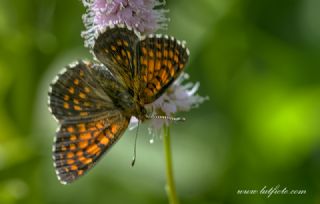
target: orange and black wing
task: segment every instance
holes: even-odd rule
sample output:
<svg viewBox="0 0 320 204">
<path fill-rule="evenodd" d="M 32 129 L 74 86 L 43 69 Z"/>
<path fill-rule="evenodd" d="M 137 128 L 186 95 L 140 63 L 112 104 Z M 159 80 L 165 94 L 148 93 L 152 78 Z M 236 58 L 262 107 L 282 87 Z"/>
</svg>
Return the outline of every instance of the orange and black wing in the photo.
<svg viewBox="0 0 320 204">
<path fill-rule="evenodd" d="M 121 84 L 126 85 L 128 88 L 133 89 L 132 85 L 133 79 L 137 71 L 136 67 L 135 54 L 135 47 L 139 40 L 137 35 L 134 30 L 122 24 L 113 26 L 107 27 L 105 31 L 101 32 L 95 40 L 95 44 L 93 48 L 93 53 L 98 60 L 102 63 L 107 66 Z"/>
<path fill-rule="evenodd" d="M 57 133 L 53 148 L 53 158 L 57 176 L 61 183 L 64 184 L 70 183 L 84 174 L 95 165 L 95 164 L 101 157 L 121 136 L 128 126 L 129 120 L 122 116 L 120 112 L 111 116 L 90 122 L 76 123 L 77 124 L 62 123 L 57 132 Z"/>
<path fill-rule="evenodd" d="M 144 104 L 148 104 L 154 101 L 165 92 L 165 91 L 181 73 L 185 67 L 188 61 L 189 56 L 189 52 L 184 43 L 177 40 L 172 37 L 160 35 L 150 35 L 143 40 L 138 43 L 137 48 L 137 58 L 138 66 L 140 70 L 140 74 L 139 78 L 136 78 L 135 83 L 139 83 L 139 97 L 143 102 Z"/>
<path fill-rule="evenodd" d="M 77 178 L 93 167 L 95 163 L 119 138 L 127 128 L 129 119 L 124 112 L 130 107 L 131 96 L 123 86 L 119 84 L 110 72 L 103 66 L 95 65 L 89 62 L 79 61 L 65 68 L 57 77 L 50 86 L 49 95 L 49 108 L 55 118 L 59 121 L 60 125 L 57 131 L 53 147 L 53 157 L 57 175 L 61 183 L 69 183 Z"/>
</svg>

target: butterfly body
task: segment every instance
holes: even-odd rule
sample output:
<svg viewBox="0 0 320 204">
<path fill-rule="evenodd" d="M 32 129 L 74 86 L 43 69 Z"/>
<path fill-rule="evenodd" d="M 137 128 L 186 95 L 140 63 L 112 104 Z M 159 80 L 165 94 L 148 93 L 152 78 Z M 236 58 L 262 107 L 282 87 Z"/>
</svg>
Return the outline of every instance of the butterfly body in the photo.
<svg viewBox="0 0 320 204">
<path fill-rule="evenodd" d="M 60 125 L 57 131 L 53 147 L 53 158 L 57 176 L 61 183 L 70 183 L 91 169 L 106 151 L 120 138 L 127 128 L 131 117 L 134 116 L 142 122 L 147 119 L 147 112 L 145 105 L 151 103 L 164 93 L 167 89 L 180 74 L 188 61 L 189 52 L 183 43 L 171 37 L 159 35 L 142 37 L 135 31 L 123 25 L 109 27 L 98 35 L 92 51 L 97 62 L 79 61 L 66 67 L 53 81 L 49 90 L 49 109 Z"/>
</svg>

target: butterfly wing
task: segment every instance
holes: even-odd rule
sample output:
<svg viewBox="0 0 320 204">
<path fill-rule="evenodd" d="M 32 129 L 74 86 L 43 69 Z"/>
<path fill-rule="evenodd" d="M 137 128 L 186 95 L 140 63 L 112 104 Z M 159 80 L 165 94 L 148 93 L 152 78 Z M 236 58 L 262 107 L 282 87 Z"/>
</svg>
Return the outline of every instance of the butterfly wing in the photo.
<svg viewBox="0 0 320 204">
<path fill-rule="evenodd" d="M 138 43 L 137 48 L 137 59 L 138 65 L 140 72 L 139 78 L 136 78 L 135 82 L 140 84 L 139 87 L 139 98 L 143 100 L 143 104 L 148 104 L 152 102 L 162 95 L 165 91 L 181 73 L 188 61 L 189 56 L 189 52 L 183 43 L 171 37 L 159 35 L 150 35 L 143 40 Z"/>
<path fill-rule="evenodd" d="M 125 116 L 125 112 L 129 107 L 126 101 L 132 100 L 124 87 L 118 83 L 111 73 L 103 66 L 94 65 L 88 62 L 80 61 L 68 67 L 55 79 L 50 87 L 49 94 L 49 108 L 54 116 L 59 121 L 60 126 L 57 132 L 53 147 L 53 157 L 57 175 L 61 183 L 70 183 L 93 167 L 96 162 L 120 137 L 127 128 L 130 116 Z"/>
<path fill-rule="evenodd" d="M 120 137 L 127 128 L 129 120 L 120 113 L 90 122 L 83 122 L 75 124 L 62 123 L 57 132 L 56 140 L 53 147 L 53 158 L 57 176 L 62 184 L 70 183 L 85 173 L 95 165 L 95 164 L 101 157 Z"/>
<path fill-rule="evenodd" d="M 134 58 L 135 53 L 134 53 L 136 45 L 139 39 L 135 32 L 131 29 L 121 24 L 115 26 L 109 27 L 103 32 L 96 38 L 95 43 L 93 50 L 94 55 L 98 60 L 109 68 L 112 73 L 116 76 L 118 81 L 124 85 L 124 83 L 127 87 L 132 88 L 132 83 L 137 71 L 135 57 Z"/>
</svg>

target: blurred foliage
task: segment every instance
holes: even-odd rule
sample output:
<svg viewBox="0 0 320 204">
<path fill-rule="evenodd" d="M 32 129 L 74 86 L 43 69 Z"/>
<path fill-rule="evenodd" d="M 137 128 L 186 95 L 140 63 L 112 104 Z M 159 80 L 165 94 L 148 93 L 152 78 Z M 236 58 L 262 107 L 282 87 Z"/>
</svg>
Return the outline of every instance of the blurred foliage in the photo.
<svg viewBox="0 0 320 204">
<path fill-rule="evenodd" d="M 182 203 L 258 203 L 320 203 L 320 102 L 320 0 L 222 0 L 167 0 L 171 20 L 168 33 L 188 42 L 191 53 L 191 61 L 187 69 L 192 81 L 201 81 L 200 95 L 209 95 L 210 101 L 184 115 L 189 119 L 185 122 L 172 126 L 174 163 L 178 192 Z M 57 181 L 51 159 L 51 148 L 53 136 L 57 125 L 48 112 L 46 107 L 48 85 L 57 72 L 66 64 L 81 58 L 92 58 L 84 46 L 79 32 L 84 29 L 81 20 L 84 9 L 80 1 L 36 0 L 23 1 L 13 0 L 1 0 L 0 6 L 0 203 L 166 203 L 162 142 L 159 138 L 153 145 L 148 143 L 150 138 L 145 127 L 139 133 L 137 165 L 130 169 L 134 133 L 127 131 L 122 139 L 88 175 L 71 185 L 63 186 Z M 235 194 L 238 189 L 260 189 L 264 186 L 275 186 L 279 184 L 290 189 L 306 189 L 307 195 L 275 195 L 268 198 L 262 195 L 247 196 Z"/>
</svg>

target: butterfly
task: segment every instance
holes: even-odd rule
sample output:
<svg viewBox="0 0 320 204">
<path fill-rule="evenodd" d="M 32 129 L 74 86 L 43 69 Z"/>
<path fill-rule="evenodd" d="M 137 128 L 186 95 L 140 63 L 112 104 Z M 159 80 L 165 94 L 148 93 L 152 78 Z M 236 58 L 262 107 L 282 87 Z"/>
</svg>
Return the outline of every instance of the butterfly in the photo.
<svg viewBox="0 0 320 204">
<path fill-rule="evenodd" d="M 154 35 L 142 36 L 135 30 L 127 26 L 120 24 L 108 27 L 96 36 L 94 45 L 91 51 L 94 56 L 94 61 L 79 60 L 65 67 L 50 84 L 48 102 L 49 110 L 59 124 L 53 144 L 53 155 L 54 165 L 58 179 L 63 184 L 71 183 L 91 169 L 102 156 L 123 134 L 127 128 L 131 117 L 134 116 L 143 122 L 147 119 L 147 112 L 144 106 L 151 103 L 164 93 L 185 68 L 189 58 L 189 52 L 184 43 L 166 35 Z"/>
</svg>

